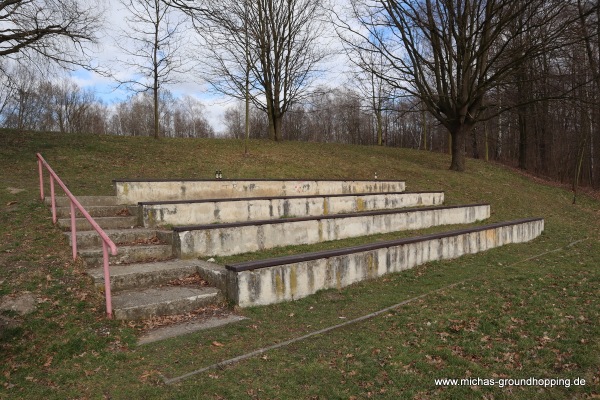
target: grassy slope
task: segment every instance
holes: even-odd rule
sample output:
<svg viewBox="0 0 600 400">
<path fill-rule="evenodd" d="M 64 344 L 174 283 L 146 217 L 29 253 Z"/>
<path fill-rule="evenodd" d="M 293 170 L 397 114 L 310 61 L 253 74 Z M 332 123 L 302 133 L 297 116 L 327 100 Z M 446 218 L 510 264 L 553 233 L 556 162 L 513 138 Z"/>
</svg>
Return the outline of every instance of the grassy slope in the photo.
<svg viewBox="0 0 600 400">
<path fill-rule="evenodd" d="M 15 317 L 21 324 L 0 327 L 0 398 L 433 398 L 586 398 L 599 394 L 599 361 L 600 202 L 585 196 L 573 207 L 569 191 L 540 184 L 495 165 L 469 160 L 465 174 L 447 171 L 448 157 L 419 151 L 326 144 L 251 142 L 251 157 L 243 157 L 243 142 L 228 140 L 162 140 L 0 132 L 0 296 L 30 291 L 38 298 L 37 311 L 25 317 Z M 39 150 L 76 195 L 112 194 L 112 178 L 211 178 L 217 168 L 228 178 L 329 178 L 370 179 L 376 171 L 380 179 L 406 179 L 408 190 L 445 190 L 448 204 L 491 202 L 493 221 L 540 215 L 546 219 L 545 235 L 527 245 L 513 245 L 452 261 L 435 263 L 339 291 L 326 291 L 294 303 L 239 311 L 250 318 L 247 322 L 194 334 L 149 346 L 135 347 L 135 330 L 122 323 L 103 319 L 103 297 L 94 292 L 79 263 L 72 262 L 66 241 L 50 221 L 48 211 L 39 201 L 35 154 Z M 203 373 L 168 388 L 161 384 L 159 373 L 172 378 L 207 365 L 353 318 L 457 282 L 461 284 L 432 294 L 388 314 L 281 349 L 222 370 Z M 587 386 L 566 388 L 514 387 L 435 387 L 433 377 L 463 378 L 467 376 L 485 378 L 586 378 Z M 26 190 L 12 195 L 8 187 Z"/>
</svg>

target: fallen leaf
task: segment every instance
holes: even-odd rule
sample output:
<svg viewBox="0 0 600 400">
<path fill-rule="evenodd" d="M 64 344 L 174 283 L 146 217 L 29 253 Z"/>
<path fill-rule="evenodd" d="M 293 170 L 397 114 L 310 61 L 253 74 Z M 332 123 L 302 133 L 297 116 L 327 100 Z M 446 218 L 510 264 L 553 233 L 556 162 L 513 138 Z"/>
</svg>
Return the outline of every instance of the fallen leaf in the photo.
<svg viewBox="0 0 600 400">
<path fill-rule="evenodd" d="M 49 356 L 46 361 L 43 365 L 44 367 L 48 367 L 52 364 L 53 358 L 53 356 Z"/>
<path fill-rule="evenodd" d="M 213 346 L 218 347 L 222 347 L 225 345 L 221 343 L 216 341 L 213 341 L 212 344 Z"/>
</svg>

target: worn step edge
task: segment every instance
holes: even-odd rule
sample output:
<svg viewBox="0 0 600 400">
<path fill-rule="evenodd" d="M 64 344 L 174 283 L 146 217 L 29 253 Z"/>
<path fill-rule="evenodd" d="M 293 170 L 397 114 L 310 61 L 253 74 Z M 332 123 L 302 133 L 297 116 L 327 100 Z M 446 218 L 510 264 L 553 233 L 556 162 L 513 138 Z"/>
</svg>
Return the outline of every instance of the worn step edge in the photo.
<svg viewBox="0 0 600 400">
<path fill-rule="evenodd" d="M 127 228 L 125 229 L 108 229 L 104 231 L 108 236 L 118 247 L 130 245 L 139 240 L 151 239 L 155 236 L 159 239 L 162 244 L 172 244 L 173 240 L 173 235 L 172 231 L 168 230 L 141 228 Z M 77 244 L 79 249 L 98 247 L 102 247 L 102 240 L 97 232 L 95 230 L 91 231 L 77 231 Z M 71 232 L 63 232 L 67 238 L 70 245 L 72 245 L 71 236 Z"/>
<path fill-rule="evenodd" d="M 173 257 L 172 245 L 141 245 L 139 246 L 122 246 L 118 248 L 118 254 L 115 256 L 110 255 L 109 262 L 112 265 L 127 264 L 141 262 L 145 262 L 161 260 L 167 260 Z M 84 249 L 79 251 L 79 255 L 84 259 L 89 267 L 101 266 L 103 262 L 103 255 L 102 250 L 94 249 Z"/>
<path fill-rule="evenodd" d="M 93 218 L 96 222 L 103 230 L 110 229 L 125 229 L 139 226 L 137 225 L 137 216 L 131 216 L 127 217 L 103 217 Z M 90 223 L 84 218 L 76 218 L 75 222 L 76 230 L 79 231 L 88 231 L 93 229 Z M 71 218 L 58 218 L 58 224 L 62 230 L 67 231 L 71 229 Z"/>
<path fill-rule="evenodd" d="M 207 305 L 217 303 L 223 300 L 221 293 L 218 289 L 209 287 L 196 288 L 188 287 L 163 287 L 161 288 L 152 288 L 139 291 L 130 291 L 122 292 L 112 298 L 113 311 L 115 318 L 120 319 L 132 320 L 147 319 L 152 317 L 186 313 Z"/>
<path fill-rule="evenodd" d="M 176 260 L 168 261 L 149 263 L 139 263 L 127 265 L 110 266 L 110 273 L 111 289 L 113 292 L 137 288 L 145 288 L 154 285 L 164 284 L 175 279 L 180 279 L 192 275 L 197 272 L 198 266 L 194 261 Z M 95 268 L 86 271 L 94 280 L 96 286 L 104 287 L 104 273 L 103 268 Z"/>
<path fill-rule="evenodd" d="M 214 286 L 226 293 L 227 289 L 227 271 L 225 266 L 217 264 L 212 262 L 197 260 L 197 271 L 201 278 L 208 282 L 212 286 Z"/>
<path fill-rule="evenodd" d="M 78 201 L 81 205 L 85 207 L 90 206 L 111 206 L 118 205 L 117 196 L 75 196 Z M 70 206 L 70 199 L 65 196 L 55 196 L 55 203 L 57 207 L 66 207 Z M 51 199 L 50 195 L 47 195 L 44 200 L 47 205 L 51 205 Z"/>
<path fill-rule="evenodd" d="M 83 206 L 89 215 L 95 218 L 98 217 L 125 216 L 137 216 L 137 206 L 117 205 L 111 205 L 109 206 Z M 58 218 L 70 218 L 70 205 L 65 207 L 56 207 L 56 213 Z M 80 210 L 76 208 L 76 218 L 82 218 L 83 214 Z M 126 209 L 129 215 L 121 215 Z"/>
</svg>

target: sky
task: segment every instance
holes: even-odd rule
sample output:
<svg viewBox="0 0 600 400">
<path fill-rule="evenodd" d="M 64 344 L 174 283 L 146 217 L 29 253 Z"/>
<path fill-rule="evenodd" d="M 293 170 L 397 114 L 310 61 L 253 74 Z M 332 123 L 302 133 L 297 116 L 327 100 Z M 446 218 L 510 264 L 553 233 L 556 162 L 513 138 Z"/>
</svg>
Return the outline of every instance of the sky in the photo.
<svg viewBox="0 0 600 400">
<path fill-rule="evenodd" d="M 116 60 L 126 58 L 126 54 L 116 45 L 117 40 L 124 43 L 123 36 L 128 36 L 122 32 L 129 30 L 125 19 L 129 15 L 126 8 L 117 0 L 104 0 L 105 14 L 105 31 L 100 34 L 99 45 L 94 48 L 91 53 L 95 63 L 104 69 L 110 69 L 112 74 L 119 79 L 129 79 L 133 77 L 132 70 L 121 66 Z M 201 100 L 206 107 L 206 117 L 211 125 L 218 131 L 223 129 L 223 118 L 224 110 L 236 103 L 231 99 L 209 93 L 206 86 L 193 77 L 188 76 L 181 79 L 182 83 L 168 85 L 167 89 L 171 91 L 175 97 L 189 95 Z M 80 87 L 93 89 L 98 97 L 109 105 L 123 101 L 134 92 L 119 87 L 116 79 L 91 71 L 79 68 L 70 73 L 71 77 Z"/>
<path fill-rule="evenodd" d="M 126 58 L 126 54 L 116 44 L 117 40 L 122 44 L 127 42 L 127 34 L 122 33 L 128 29 L 126 19 L 128 12 L 118 0 L 104 0 L 106 11 L 106 31 L 101 34 L 101 40 L 93 55 L 95 62 L 103 68 L 110 68 L 113 74 L 122 79 L 132 78 L 132 69 L 124 67 L 115 62 L 119 59 Z M 192 73 L 188 73 L 181 78 L 181 82 L 165 86 L 177 97 L 189 95 L 201 100 L 205 107 L 205 116 L 217 132 L 224 130 L 223 116 L 226 109 L 236 104 L 235 100 L 216 93 L 211 93 L 207 85 L 202 82 L 200 77 Z M 78 69 L 71 73 L 71 77 L 80 87 L 93 89 L 99 98 L 109 105 L 125 100 L 133 92 L 117 87 L 116 79 L 110 78 L 88 70 Z M 327 71 L 316 84 L 322 83 L 331 84 L 341 84 L 344 77 L 345 61 L 337 57 L 330 61 Z M 190 31 L 184 39 L 189 39 Z"/>
</svg>

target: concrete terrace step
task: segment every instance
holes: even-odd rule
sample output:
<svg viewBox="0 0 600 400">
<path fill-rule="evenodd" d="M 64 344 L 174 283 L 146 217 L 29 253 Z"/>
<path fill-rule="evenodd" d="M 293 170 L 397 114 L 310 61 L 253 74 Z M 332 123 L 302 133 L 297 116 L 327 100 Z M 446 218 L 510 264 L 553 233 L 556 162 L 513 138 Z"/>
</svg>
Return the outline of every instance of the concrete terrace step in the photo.
<svg viewBox="0 0 600 400">
<path fill-rule="evenodd" d="M 137 206 L 115 205 L 110 206 L 83 206 L 88 213 L 92 218 L 100 217 L 133 216 L 137 216 Z M 70 218 L 70 206 L 66 207 L 57 207 L 56 210 L 58 218 Z M 83 214 L 75 207 L 76 217 L 82 218 Z"/>
<path fill-rule="evenodd" d="M 209 287 L 198 287 L 174 286 L 172 287 L 150 288 L 149 289 L 125 291 L 114 295 L 112 299 L 113 311 L 115 318 L 123 320 L 135 320 L 153 318 L 151 317 L 160 316 L 186 313 L 205 306 L 223 301 L 223 297 L 221 293 L 218 289 Z"/>
<path fill-rule="evenodd" d="M 173 233 L 169 230 L 162 230 L 142 228 L 130 228 L 128 229 L 108 229 L 104 231 L 108 236 L 118 247 L 122 246 L 147 243 L 153 245 L 157 238 L 160 244 L 172 244 Z M 91 231 L 77 231 L 77 243 L 78 249 L 93 248 L 101 248 L 102 241 L 99 234 L 95 230 Z M 71 245 L 71 232 L 64 233 L 68 238 Z"/>
<path fill-rule="evenodd" d="M 99 217 L 94 219 L 103 230 L 110 229 L 125 229 L 135 227 L 138 225 L 136 216 L 129 216 L 127 217 Z M 93 229 L 91 224 L 84 218 L 76 218 L 75 222 L 77 231 L 88 231 Z M 58 224 L 63 231 L 71 231 L 71 218 L 58 218 Z"/>
<path fill-rule="evenodd" d="M 126 264 L 142 262 L 146 262 L 163 260 L 167 260 L 173 257 L 173 247 L 170 245 L 140 245 L 136 246 L 122 246 L 118 247 L 118 253 L 116 256 L 110 255 L 109 261 L 110 265 Z M 86 262 L 89 268 L 103 266 L 103 254 L 102 249 L 81 249 L 79 254 Z"/>
<path fill-rule="evenodd" d="M 319 290 L 344 287 L 357 282 L 408 269 L 431 261 L 457 258 L 466 254 L 472 254 L 508 244 L 527 242 L 539 236 L 544 231 L 544 220 L 540 218 L 529 218 L 452 231 L 345 248 L 227 265 L 228 275 L 228 299 L 241 307 L 263 305 L 299 299 L 315 293 Z"/>
<path fill-rule="evenodd" d="M 372 193 L 393 192 L 403 192 L 405 188 L 405 182 L 396 180 L 316 180 L 312 179 L 276 180 L 260 179 L 244 180 L 221 179 L 223 180 L 113 180 L 119 204 L 135 204 L 146 201 L 190 200 L 219 198 L 261 197 L 311 195 Z"/>
<path fill-rule="evenodd" d="M 176 279 L 180 279 L 197 273 L 199 268 L 204 262 L 192 260 L 173 260 L 169 261 L 146 263 L 139 263 L 127 265 L 118 265 L 110 267 L 110 271 L 111 289 L 116 292 L 131 289 L 138 289 L 161 285 Z M 103 267 L 88 270 L 87 274 L 93 277 L 96 285 L 100 287 L 104 287 L 104 276 Z M 221 267 L 224 273 L 225 268 Z"/>
<path fill-rule="evenodd" d="M 95 206 L 114 206 L 118 205 L 117 198 L 116 196 L 75 196 L 80 203 L 85 208 Z M 70 201 L 68 197 L 64 196 L 56 196 L 55 199 L 57 207 L 70 207 Z M 49 194 L 45 197 L 45 203 L 50 206 L 51 203 L 51 198 Z"/>
<path fill-rule="evenodd" d="M 139 202 L 141 216 L 140 223 L 145 226 L 204 224 L 241 222 L 283 218 L 292 216 L 296 217 L 317 216 L 344 213 L 403 208 L 408 207 L 441 205 L 444 201 L 444 192 L 399 192 L 356 194 L 341 194 L 298 196 L 288 196 L 214 199 L 152 202 Z"/>
<path fill-rule="evenodd" d="M 466 224 L 490 218 L 490 207 L 487 203 L 460 206 L 426 207 L 421 208 L 365 212 L 361 213 L 341 214 L 319 217 L 308 217 L 258 221 L 239 223 L 174 227 L 174 249 L 176 256 L 184 258 L 200 257 L 217 255 L 222 256 L 250 252 L 288 245 L 311 244 L 334 240 L 413 229 L 419 229 L 448 224 Z"/>
</svg>

